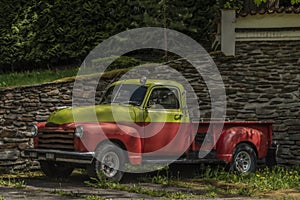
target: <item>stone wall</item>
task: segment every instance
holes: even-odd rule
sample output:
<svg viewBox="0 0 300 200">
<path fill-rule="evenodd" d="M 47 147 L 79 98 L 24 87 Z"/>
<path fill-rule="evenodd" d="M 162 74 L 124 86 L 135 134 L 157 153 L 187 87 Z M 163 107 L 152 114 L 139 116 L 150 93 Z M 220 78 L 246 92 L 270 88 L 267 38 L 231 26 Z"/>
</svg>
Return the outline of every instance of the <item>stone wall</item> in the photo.
<svg viewBox="0 0 300 200">
<path fill-rule="evenodd" d="M 29 136 L 29 128 L 31 124 L 47 120 L 50 113 L 54 111 L 57 107 L 68 106 L 72 106 L 72 90 L 74 82 L 74 78 L 69 80 L 38 85 L 9 88 L 0 88 L 0 173 L 5 172 L 23 169 L 29 169 L 37 167 L 37 163 L 27 159 L 24 156 L 23 150 L 32 145 L 32 141 Z M 99 90 L 103 91 L 106 84 L 108 84 L 105 79 L 105 78 L 101 80 L 103 84 L 99 84 Z M 100 97 L 101 93 L 96 96 Z"/>
<path fill-rule="evenodd" d="M 228 104 L 227 115 L 232 119 L 255 120 L 273 120 L 275 123 L 273 127 L 274 131 L 274 140 L 280 144 L 278 162 L 284 164 L 293 164 L 300 165 L 300 40 L 296 41 L 278 41 L 236 42 L 236 56 L 231 59 L 223 60 L 215 59 L 224 81 L 227 93 Z"/>
<path fill-rule="evenodd" d="M 275 122 L 274 127 L 274 140 L 280 145 L 277 159 L 280 164 L 291 164 L 300 165 L 300 87 L 300 41 L 290 41 L 280 42 L 237 42 L 236 47 L 236 57 L 225 57 L 221 55 L 214 55 L 214 60 L 221 74 L 226 88 L 227 98 L 227 117 L 233 120 L 272 120 Z M 28 132 L 27 127 L 34 122 L 46 120 L 50 113 L 55 110 L 57 106 L 72 106 L 73 79 L 39 85 L 12 88 L 0 89 L 0 171 L 9 171 L 30 168 L 36 164 L 23 157 L 23 150 L 27 147 L 31 145 L 30 140 L 27 136 Z M 204 82 L 186 61 L 177 61 L 169 64 L 169 65 L 181 72 L 189 81 L 198 95 L 201 117 L 207 118 L 210 117 L 210 98 Z M 98 100 L 106 86 L 111 82 L 119 78 L 121 74 L 112 74 L 109 76 L 103 77 L 99 83 L 96 95 L 96 101 Z M 93 94 L 82 97 L 82 99 L 87 105 L 93 96 Z M 144 74 L 149 76 L 153 75 L 153 70 L 141 70 Z M 88 90 L 89 84 L 83 80 L 80 84 Z M 168 69 L 160 68 L 162 74 L 168 75 Z"/>
<path fill-rule="evenodd" d="M 25 87 L 20 87 L 4 89 L 0 89 L 0 171 L 9 171 L 26 168 L 32 164 L 34 164 L 23 158 L 23 150 L 31 145 L 30 140 L 28 137 L 28 126 L 34 122 L 46 120 L 50 112 L 54 111 L 56 106 L 70 105 L 71 101 L 70 98 L 70 90 L 71 82 L 66 82 L 64 83 L 55 83 Z"/>
</svg>

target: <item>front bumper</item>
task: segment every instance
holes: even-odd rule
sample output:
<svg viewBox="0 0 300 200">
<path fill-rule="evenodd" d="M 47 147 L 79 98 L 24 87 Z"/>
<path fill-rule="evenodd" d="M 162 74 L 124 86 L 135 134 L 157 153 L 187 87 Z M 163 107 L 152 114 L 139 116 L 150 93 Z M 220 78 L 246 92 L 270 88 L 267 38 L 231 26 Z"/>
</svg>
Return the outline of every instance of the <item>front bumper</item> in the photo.
<svg viewBox="0 0 300 200">
<path fill-rule="evenodd" d="M 95 153 L 93 152 L 81 152 L 65 151 L 61 150 L 41 149 L 25 149 L 25 155 L 31 158 L 39 160 L 53 161 L 60 162 L 64 162 L 80 164 L 91 164 L 93 160 Z"/>
</svg>

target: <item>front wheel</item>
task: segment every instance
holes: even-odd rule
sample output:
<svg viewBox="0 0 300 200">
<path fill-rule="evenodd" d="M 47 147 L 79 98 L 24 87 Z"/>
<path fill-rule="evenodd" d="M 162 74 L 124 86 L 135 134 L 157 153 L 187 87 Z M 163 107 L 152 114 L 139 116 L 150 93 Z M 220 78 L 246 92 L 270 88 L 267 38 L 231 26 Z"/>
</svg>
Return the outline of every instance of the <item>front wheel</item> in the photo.
<svg viewBox="0 0 300 200">
<path fill-rule="evenodd" d="M 257 167 L 257 158 L 256 153 L 252 147 L 250 145 L 246 144 L 239 144 L 236 148 L 233 155 L 233 159 L 231 163 L 231 169 L 240 173 L 244 173 L 255 172 Z"/>
<path fill-rule="evenodd" d="M 96 151 L 95 169 L 96 171 L 97 178 L 100 180 L 107 180 L 119 182 L 123 176 L 124 174 L 123 170 L 124 168 L 125 158 L 122 148 L 121 150 L 118 146 L 111 144 L 106 144 L 99 146 Z"/>
</svg>

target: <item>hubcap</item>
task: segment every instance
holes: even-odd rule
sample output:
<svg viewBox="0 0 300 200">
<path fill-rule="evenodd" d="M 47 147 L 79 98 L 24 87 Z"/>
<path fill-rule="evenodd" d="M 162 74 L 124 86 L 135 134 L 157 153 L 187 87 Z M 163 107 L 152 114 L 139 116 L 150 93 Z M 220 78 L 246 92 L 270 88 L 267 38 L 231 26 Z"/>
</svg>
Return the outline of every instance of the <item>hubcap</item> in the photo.
<svg viewBox="0 0 300 200">
<path fill-rule="evenodd" d="M 235 159 L 235 165 L 237 170 L 241 172 L 249 172 L 251 165 L 251 158 L 248 152 L 244 151 L 242 151 L 238 153 Z"/>
<path fill-rule="evenodd" d="M 115 176 L 118 171 L 120 165 L 120 161 L 118 155 L 116 153 L 112 152 L 108 152 L 102 157 L 101 164 L 101 169 L 106 177 L 111 177 Z"/>
</svg>

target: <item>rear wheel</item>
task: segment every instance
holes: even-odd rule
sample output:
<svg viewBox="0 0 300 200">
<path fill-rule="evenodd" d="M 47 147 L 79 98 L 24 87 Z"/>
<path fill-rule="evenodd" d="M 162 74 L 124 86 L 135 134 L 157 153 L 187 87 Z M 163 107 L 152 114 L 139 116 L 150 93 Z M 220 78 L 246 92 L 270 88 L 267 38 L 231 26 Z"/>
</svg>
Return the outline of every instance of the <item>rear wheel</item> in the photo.
<svg viewBox="0 0 300 200">
<path fill-rule="evenodd" d="M 233 155 L 233 159 L 231 163 L 231 169 L 240 173 L 247 173 L 256 171 L 257 165 L 257 158 L 256 153 L 252 147 L 250 145 L 246 144 L 239 144 L 236 148 Z"/>
<path fill-rule="evenodd" d="M 53 178 L 65 178 L 69 176 L 73 171 L 74 169 L 75 168 L 71 166 L 67 166 L 66 164 L 51 162 L 44 161 L 40 161 L 40 166 L 43 173 L 47 176 Z"/>
<path fill-rule="evenodd" d="M 124 170 L 125 157 L 123 152 L 122 149 L 115 145 L 111 144 L 106 144 L 99 146 L 96 151 L 95 169 L 96 171 L 97 178 L 100 180 L 107 180 L 119 182 L 123 176 L 124 175 L 123 168 Z"/>
</svg>

